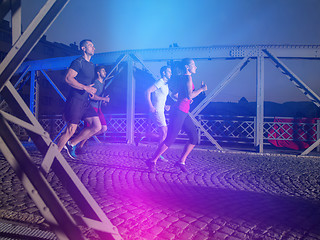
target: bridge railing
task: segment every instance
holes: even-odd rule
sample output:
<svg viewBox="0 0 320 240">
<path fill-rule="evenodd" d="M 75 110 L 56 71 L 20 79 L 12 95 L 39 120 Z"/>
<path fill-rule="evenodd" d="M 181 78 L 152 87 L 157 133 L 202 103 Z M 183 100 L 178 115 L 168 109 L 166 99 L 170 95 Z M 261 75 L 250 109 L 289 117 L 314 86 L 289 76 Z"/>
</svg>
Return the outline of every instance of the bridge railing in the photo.
<svg viewBox="0 0 320 240">
<path fill-rule="evenodd" d="M 287 141 L 302 142 L 310 144 L 316 141 L 320 136 L 320 118 L 293 118 L 283 117 L 279 118 L 269 117 L 265 117 L 263 133 L 264 141 L 266 145 L 273 143 Z M 228 116 L 206 115 L 199 115 L 197 118 L 202 125 L 208 132 L 215 139 L 220 143 L 234 143 L 253 144 L 255 140 L 255 131 L 256 117 L 247 116 Z M 108 128 L 107 132 L 99 136 L 99 139 L 103 141 L 118 141 L 125 142 L 126 136 L 127 119 L 125 114 L 105 114 Z M 61 115 L 55 115 L 53 116 L 43 116 L 39 117 L 39 122 L 50 135 L 53 139 L 61 130 L 65 123 Z M 156 127 L 149 118 L 147 114 L 135 114 L 135 134 L 143 134 L 147 132 L 157 132 Z M 27 140 L 28 136 L 24 129 L 18 126 L 14 126 L 14 130 L 21 140 Z M 200 130 L 198 134 L 199 144 L 209 145 L 211 144 L 203 133 Z M 180 132 L 178 140 L 186 140 L 187 136 L 184 132 Z"/>
</svg>

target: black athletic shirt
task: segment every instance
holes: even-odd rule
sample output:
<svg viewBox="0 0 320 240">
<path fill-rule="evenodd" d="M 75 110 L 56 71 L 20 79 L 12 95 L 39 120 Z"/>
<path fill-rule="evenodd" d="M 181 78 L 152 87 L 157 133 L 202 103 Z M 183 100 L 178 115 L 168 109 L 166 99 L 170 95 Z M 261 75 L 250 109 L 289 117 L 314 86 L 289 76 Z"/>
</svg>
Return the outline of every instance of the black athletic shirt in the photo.
<svg viewBox="0 0 320 240">
<path fill-rule="evenodd" d="M 101 97 L 102 93 L 103 93 L 104 85 L 105 84 L 101 83 L 97 78 L 94 82 L 94 86 L 93 87 L 97 89 L 96 93 L 94 94 Z M 92 100 L 91 98 L 91 106 L 96 107 L 94 108 L 99 108 L 99 101 L 95 100 Z"/>
<path fill-rule="evenodd" d="M 84 85 L 88 85 L 92 84 L 95 77 L 95 65 L 91 62 L 86 61 L 83 56 L 81 56 L 73 61 L 70 66 L 70 68 L 74 70 L 78 73 L 76 77 L 75 78 L 78 82 Z M 84 90 L 80 90 L 73 88 L 71 88 L 69 96 L 71 98 L 75 97 L 75 98 L 83 100 L 88 100 L 88 93 Z"/>
</svg>

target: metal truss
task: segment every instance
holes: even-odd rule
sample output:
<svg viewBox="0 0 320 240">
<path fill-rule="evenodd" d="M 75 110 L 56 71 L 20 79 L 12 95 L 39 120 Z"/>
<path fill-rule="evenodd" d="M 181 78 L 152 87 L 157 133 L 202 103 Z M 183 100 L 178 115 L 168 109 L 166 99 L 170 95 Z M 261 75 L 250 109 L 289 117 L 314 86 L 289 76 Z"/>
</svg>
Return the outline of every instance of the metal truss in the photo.
<svg viewBox="0 0 320 240">
<path fill-rule="evenodd" d="M 231 117 L 208 115 L 198 115 L 197 119 L 206 131 L 215 139 L 222 142 L 243 143 L 252 143 L 255 139 L 255 134 L 256 116 L 246 117 L 241 116 Z M 280 118 L 275 121 L 275 117 L 264 117 L 263 132 L 264 145 L 270 140 L 285 141 L 291 141 L 298 142 L 307 141 L 308 143 L 317 141 L 320 136 L 320 121 L 319 119 L 312 121 L 300 121 L 294 118 Z M 109 130 L 102 136 L 104 139 L 116 137 L 120 140 L 126 140 L 126 124 L 127 126 L 126 114 L 106 114 L 105 116 Z M 53 117 L 42 116 L 39 121 L 45 131 L 49 132 L 51 136 L 55 136 L 60 131 L 64 124 L 61 114 Z M 142 134 L 148 132 L 157 133 L 157 128 L 150 120 L 146 114 L 135 114 L 135 133 L 139 133 Z M 28 135 L 22 127 L 18 125 L 13 125 L 12 128 L 16 134 L 20 139 L 27 139 Z M 199 144 L 205 144 L 210 141 L 202 131 L 199 131 Z M 188 136 L 182 131 L 179 134 L 179 139 L 184 139 Z M 170 119 L 167 119 L 168 124 Z"/>
<path fill-rule="evenodd" d="M 212 143 L 217 146 L 218 149 L 222 150 L 222 148 L 206 130 L 196 121 L 195 116 L 199 115 L 199 114 L 212 100 L 217 94 L 223 90 L 223 88 L 227 86 L 227 84 L 231 82 L 234 77 L 236 77 L 239 72 L 246 66 L 249 61 L 248 57 L 245 58 L 241 60 L 241 61 L 229 74 L 215 89 L 206 96 L 206 98 L 201 101 L 198 105 L 189 115 L 196 125 L 201 128 L 201 129 Z"/>
<path fill-rule="evenodd" d="M 297 88 L 305 94 L 307 98 L 308 98 L 318 107 L 320 107 L 320 97 L 310 88 L 296 75 L 278 58 L 270 51 L 272 50 L 263 49 L 264 53 L 275 63 L 276 67 L 280 69 Z M 319 139 L 301 154 L 301 155 L 305 155 L 309 153 L 318 146 L 320 145 L 320 139 Z"/>
<path fill-rule="evenodd" d="M 205 130 L 197 120 L 197 115 L 211 102 L 213 98 L 223 90 L 225 86 L 237 76 L 249 62 L 256 61 L 256 91 L 257 113 L 255 125 L 255 139 L 254 144 L 258 152 L 263 152 L 263 143 L 264 137 L 263 132 L 264 106 L 264 63 L 266 58 L 271 60 L 284 58 L 301 59 L 320 59 L 320 45 L 243 45 L 241 46 L 215 46 L 209 47 L 177 48 L 149 49 L 139 50 L 130 50 L 115 52 L 97 54 L 93 56 L 92 61 L 97 64 L 113 64 L 124 57 L 123 61 L 127 61 L 128 65 L 128 74 L 127 81 L 128 85 L 127 98 L 127 143 L 133 143 L 134 129 L 134 118 L 135 82 L 132 69 L 134 62 L 138 62 L 155 78 L 154 74 L 147 68 L 145 62 L 153 62 L 177 60 L 188 57 L 192 57 L 196 60 L 206 61 L 216 59 L 225 59 L 240 60 L 239 64 L 235 67 L 201 103 L 190 113 L 193 120 L 198 127 L 203 131 Z M 64 58 L 60 58 L 35 61 L 24 63 L 17 72 L 22 72 L 28 65 L 30 70 L 48 69 L 55 70 L 66 68 L 75 57 L 68 57 Z M 309 98 L 317 105 L 313 92 L 308 88 L 295 76 L 292 71 L 286 71 L 286 75 L 290 75 L 290 79 L 298 79 L 298 81 L 292 81 L 296 84 L 299 81 L 299 89 L 307 89 L 308 95 L 313 97 Z M 219 149 L 221 148 L 210 134 L 205 133 L 212 143 Z"/>
<path fill-rule="evenodd" d="M 112 224 L 73 171 L 67 162 L 58 150 L 56 145 L 52 142 L 49 135 L 43 128 L 32 113 L 9 80 L 38 41 L 47 29 L 52 23 L 68 2 L 68 0 L 48 0 L 26 30 L 21 36 L 16 29 L 21 23 L 21 9 L 19 0 L 9 1 L 2 0 L 0 3 L 1 8 L 0 15 L 2 17 L 11 10 L 13 18 L 13 46 L 5 58 L 0 65 L 0 91 L 15 116 L 0 110 L 0 150 L 12 167 L 21 181 L 23 185 L 50 226 L 59 239 L 85 239 L 79 227 L 81 225 L 96 230 L 101 239 L 122 239 L 117 230 Z M 45 177 L 51 170 L 55 173 L 74 201 L 82 212 L 82 216 L 71 215 L 64 206 L 51 187 Z M 43 156 L 43 160 L 39 169 L 33 162 L 31 157 L 23 146 L 8 122 L 21 126 L 25 129 L 40 152 Z M 34 106 L 30 109 L 33 110 Z"/>
<path fill-rule="evenodd" d="M 206 136 L 210 141 L 210 142 L 214 145 L 220 150 L 222 150 L 222 148 L 218 143 L 202 126 L 199 121 L 195 118 L 194 114 L 190 113 L 188 113 L 190 117 L 197 127 L 203 131 Z M 149 72 L 154 79 L 154 80 L 158 80 L 157 79 L 153 72 L 149 69 L 141 58 L 136 54 L 131 53 L 130 56 L 132 59 L 141 64 L 146 71 Z M 133 134 L 130 134 L 130 140 L 127 142 L 132 143 L 133 143 Z M 134 104 L 133 107 L 131 104 L 130 109 L 134 108 Z M 130 114 L 127 115 L 135 114 L 134 113 L 134 112 Z M 127 86 L 130 87 L 132 87 L 132 85 Z M 132 88 L 132 91 L 134 91 L 134 88 Z M 128 82 L 129 84 L 129 80 L 128 78 Z M 131 133 L 133 132 L 131 131 L 130 131 Z M 128 130 L 130 130 L 129 128 Z M 128 111 L 127 112 L 128 114 Z"/>
</svg>

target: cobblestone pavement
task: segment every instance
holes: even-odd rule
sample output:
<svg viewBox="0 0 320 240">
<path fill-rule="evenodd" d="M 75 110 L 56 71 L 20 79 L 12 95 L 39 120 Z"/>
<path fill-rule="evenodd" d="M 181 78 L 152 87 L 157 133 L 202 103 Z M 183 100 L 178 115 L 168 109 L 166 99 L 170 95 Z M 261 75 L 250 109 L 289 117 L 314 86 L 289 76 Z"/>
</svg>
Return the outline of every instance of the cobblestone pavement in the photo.
<svg viewBox="0 0 320 240">
<path fill-rule="evenodd" d="M 75 160 L 67 159 L 71 166 L 113 223 L 117 228 L 124 239 L 198 239 L 320 239 L 320 157 L 297 157 L 293 155 L 264 155 L 245 153 L 226 153 L 209 150 L 197 149 L 192 152 L 187 160 L 188 174 L 181 172 L 173 166 L 182 151 L 182 147 L 175 147 L 168 150 L 164 156 L 170 162 L 158 162 L 158 173 L 150 173 L 144 162 L 150 158 L 155 149 L 155 145 L 133 146 L 122 144 L 90 144 L 87 152 Z M 20 214 L 27 223 L 33 216 L 39 223 L 39 212 L 24 190 L 3 157 L 0 160 L 0 210 Z M 55 177 L 49 174 L 48 179 L 71 212 L 76 212 L 70 197 L 63 190 Z M 39 154 L 33 150 L 32 155 L 37 159 Z"/>
</svg>

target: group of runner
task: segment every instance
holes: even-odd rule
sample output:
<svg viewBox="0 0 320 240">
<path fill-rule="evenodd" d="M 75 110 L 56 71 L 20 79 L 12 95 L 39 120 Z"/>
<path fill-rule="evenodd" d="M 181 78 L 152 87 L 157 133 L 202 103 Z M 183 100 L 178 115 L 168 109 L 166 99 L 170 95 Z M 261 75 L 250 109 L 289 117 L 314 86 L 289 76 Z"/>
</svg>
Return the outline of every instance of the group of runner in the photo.
<svg viewBox="0 0 320 240">
<path fill-rule="evenodd" d="M 189 140 L 186 144 L 180 157 L 174 165 L 184 172 L 188 172 L 185 164 L 187 157 L 197 143 L 197 129 L 189 115 L 190 105 L 195 97 L 207 89 L 207 85 L 202 82 L 200 89 L 195 89 L 192 79 L 192 74 L 196 73 L 197 68 L 193 59 L 187 58 L 175 63 L 173 69 L 169 66 L 163 66 L 160 70 L 161 78 L 149 87 L 146 91 L 146 99 L 152 119 L 158 129 L 159 135 L 158 139 L 159 145 L 152 158 L 145 162 L 151 172 L 156 172 L 157 161 L 162 155 L 173 143 L 182 129 L 187 133 Z M 63 115 L 67 125 L 65 132 L 62 134 L 57 144 L 60 152 L 64 147 L 69 156 L 74 159 L 79 154 L 83 152 L 85 142 L 91 137 L 102 133 L 107 130 L 107 124 L 101 109 L 101 105 L 110 101 L 109 96 L 103 96 L 104 84 L 106 76 L 106 71 L 105 67 L 101 66 L 96 67 L 90 60 L 94 53 L 95 49 L 92 40 L 86 39 L 80 42 L 80 48 L 82 52 L 82 56 L 74 60 L 71 64 L 67 72 L 65 79 L 66 83 L 71 87 L 70 93 L 67 99 L 65 110 Z M 86 125 L 78 135 L 72 138 L 77 128 L 78 124 L 82 120 L 86 121 Z M 167 99 L 169 95 L 176 101 L 172 107 L 166 105 Z M 168 127 L 164 112 L 170 109 L 170 121 Z M 175 87 L 169 89 L 168 85 L 169 81 L 174 82 Z M 136 144 L 146 136 L 141 136 L 136 139 Z"/>
</svg>

